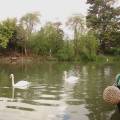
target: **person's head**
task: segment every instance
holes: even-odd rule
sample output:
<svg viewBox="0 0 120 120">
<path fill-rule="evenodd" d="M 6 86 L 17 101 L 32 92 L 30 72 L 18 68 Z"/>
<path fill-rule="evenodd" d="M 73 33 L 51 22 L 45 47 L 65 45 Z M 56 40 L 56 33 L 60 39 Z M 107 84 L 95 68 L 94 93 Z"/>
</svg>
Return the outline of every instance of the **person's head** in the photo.
<svg viewBox="0 0 120 120">
<path fill-rule="evenodd" d="M 116 77 L 117 84 L 119 82 L 120 78 L 120 74 L 117 74 Z"/>
</svg>

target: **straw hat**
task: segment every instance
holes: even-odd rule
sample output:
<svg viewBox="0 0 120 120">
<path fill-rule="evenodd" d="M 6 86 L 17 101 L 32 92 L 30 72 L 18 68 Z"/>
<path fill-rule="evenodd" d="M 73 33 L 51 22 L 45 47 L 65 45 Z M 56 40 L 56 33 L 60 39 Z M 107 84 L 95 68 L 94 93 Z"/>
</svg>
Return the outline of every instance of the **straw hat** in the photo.
<svg viewBox="0 0 120 120">
<path fill-rule="evenodd" d="M 120 101 L 120 92 L 119 88 L 118 88 L 115 86 L 108 86 L 108 88 L 107 86 L 103 92 L 103 98 L 107 103 L 114 104 L 118 104 Z"/>
</svg>

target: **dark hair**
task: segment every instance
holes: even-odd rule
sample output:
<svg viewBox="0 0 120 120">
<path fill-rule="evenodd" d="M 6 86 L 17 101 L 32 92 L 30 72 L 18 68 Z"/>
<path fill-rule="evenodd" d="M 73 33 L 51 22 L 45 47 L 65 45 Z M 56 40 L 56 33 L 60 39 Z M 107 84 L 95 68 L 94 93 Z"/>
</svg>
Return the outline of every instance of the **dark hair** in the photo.
<svg viewBox="0 0 120 120">
<path fill-rule="evenodd" d="M 118 85 L 120 78 L 120 74 L 118 74 L 116 75 L 116 79 L 117 85 Z"/>
</svg>

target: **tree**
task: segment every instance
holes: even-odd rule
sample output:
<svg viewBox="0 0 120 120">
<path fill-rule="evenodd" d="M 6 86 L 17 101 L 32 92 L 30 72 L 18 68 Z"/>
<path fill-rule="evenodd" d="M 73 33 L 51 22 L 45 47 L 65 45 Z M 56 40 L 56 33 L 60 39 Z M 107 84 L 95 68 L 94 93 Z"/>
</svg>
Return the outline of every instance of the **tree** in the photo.
<svg viewBox="0 0 120 120">
<path fill-rule="evenodd" d="M 73 45 L 72 41 L 66 39 L 65 38 L 64 43 L 61 49 L 59 49 L 57 53 L 57 57 L 59 60 L 66 61 L 66 60 L 69 61 L 74 60 L 74 52 Z"/>
<path fill-rule="evenodd" d="M 95 31 L 99 40 L 101 51 L 104 53 L 109 49 L 114 46 L 116 42 L 116 38 L 117 39 L 115 35 L 117 34 L 115 33 L 120 34 L 120 7 L 116 7 L 114 6 L 115 0 L 87 0 L 87 3 L 91 5 L 90 6 L 88 10 L 87 21 L 87 26 Z M 117 41 L 117 44 L 120 44 L 120 41 Z"/>
<path fill-rule="evenodd" d="M 79 55 L 78 54 L 78 48 L 79 50 L 78 41 L 79 35 L 84 33 L 85 31 L 85 21 L 84 16 L 80 15 L 73 15 L 75 16 L 70 17 L 66 23 L 66 25 L 71 27 L 74 32 L 74 46 L 75 56 Z"/>
<path fill-rule="evenodd" d="M 63 43 L 64 32 L 63 31 L 60 27 L 61 23 L 59 22 L 54 22 L 56 23 L 49 22 L 49 24 L 48 22 L 44 28 L 44 32 L 46 32 L 44 34 L 46 35 L 46 39 L 47 39 L 50 46 L 49 45 L 49 49 L 51 49 L 52 54 L 58 53 L 56 52 L 62 47 Z"/>
<path fill-rule="evenodd" d="M 19 52 L 23 52 L 24 48 L 24 44 L 26 37 L 25 32 L 26 32 L 22 26 L 18 24 L 17 24 L 15 28 L 14 27 L 14 31 L 11 38 L 9 40 L 7 48 L 10 50 Z"/>
<path fill-rule="evenodd" d="M 89 32 L 83 35 L 81 35 L 79 39 L 80 39 L 79 42 L 79 50 L 81 58 L 89 60 L 96 60 L 96 56 L 98 48 L 98 41 L 93 31 L 89 31 Z"/>
<path fill-rule="evenodd" d="M 12 36 L 14 32 L 16 26 L 16 22 L 17 22 L 16 18 L 12 19 L 9 19 L 9 18 L 5 20 L 0 23 L 0 44 L 2 48 L 6 48 L 10 39 Z"/>
<path fill-rule="evenodd" d="M 28 13 L 21 18 L 20 21 L 21 25 L 22 25 L 26 32 L 25 35 L 26 33 L 26 39 L 24 46 L 24 50 L 26 56 L 27 54 L 27 50 L 26 46 L 27 42 L 26 41 L 28 41 L 30 38 L 32 32 L 33 32 L 35 25 L 39 23 L 40 21 L 39 16 L 41 15 L 37 12 L 32 12 L 34 13 Z"/>
<path fill-rule="evenodd" d="M 59 49 L 63 46 L 63 38 L 64 34 L 62 29 L 60 28 L 60 24 L 62 23 L 56 22 L 58 23 L 47 22 L 41 29 L 37 34 L 33 35 L 31 42 L 31 46 L 37 54 L 51 55 L 55 55 Z"/>
</svg>

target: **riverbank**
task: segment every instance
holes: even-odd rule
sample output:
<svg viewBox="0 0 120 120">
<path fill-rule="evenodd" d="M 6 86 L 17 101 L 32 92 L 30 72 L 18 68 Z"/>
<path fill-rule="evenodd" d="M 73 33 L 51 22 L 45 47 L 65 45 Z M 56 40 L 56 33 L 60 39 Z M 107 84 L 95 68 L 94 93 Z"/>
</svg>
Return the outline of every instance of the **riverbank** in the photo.
<svg viewBox="0 0 120 120">
<path fill-rule="evenodd" d="M 43 56 L 45 57 L 41 56 L 30 55 L 28 56 L 1 56 L 0 59 L 0 63 L 26 63 L 34 61 L 39 61 L 37 62 L 42 61 L 58 61 L 56 58 L 48 56 Z"/>
<path fill-rule="evenodd" d="M 0 63 L 26 63 L 34 61 L 38 62 L 41 61 L 62 61 L 57 59 L 57 58 L 50 56 L 46 56 L 34 55 L 30 55 L 24 56 L 26 55 L 22 55 L 18 54 L 20 55 L 12 55 L 4 56 L 0 56 Z M 85 61 L 83 62 L 108 62 L 108 63 L 120 61 L 120 56 L 114 56 L 102 55 L 98 55 L 96 58 L 96 60 L 92 61 L 84 59 L 74 60 L 70 60 L 74 62 L 76 61 L 79 62 Z"/>
</svg>

